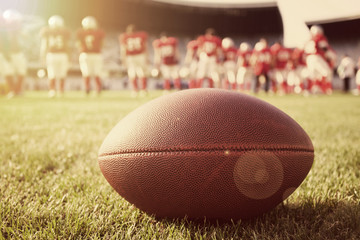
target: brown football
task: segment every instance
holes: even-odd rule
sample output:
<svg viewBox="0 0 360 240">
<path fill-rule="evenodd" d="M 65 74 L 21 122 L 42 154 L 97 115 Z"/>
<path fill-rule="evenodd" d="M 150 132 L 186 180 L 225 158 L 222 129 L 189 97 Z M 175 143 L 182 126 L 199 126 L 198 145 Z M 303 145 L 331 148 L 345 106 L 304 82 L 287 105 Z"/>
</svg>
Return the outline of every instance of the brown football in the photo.
<svg viewBox="0 0 360 240">
<path fill-rule="evenodd" d="M 251 96 L 219 89 L 193 89 L 178 92 L 157 98 L 136 109 L 121 120 L 111 131 L 105 139 L 99 151 L 98 161 L 103 174 L 112 187 L 125 199 L 147 213 L 162 217 L 174 218 L 187 216 L 191 218 L 231 219 L 249 218 L 257 216 L 273 208 L 289 196 L 301 183 L 307 175 L 313 163 L 314 153 L 312 142 L 302 127 L 286 114 L 270 104 Z"/>
</svg>

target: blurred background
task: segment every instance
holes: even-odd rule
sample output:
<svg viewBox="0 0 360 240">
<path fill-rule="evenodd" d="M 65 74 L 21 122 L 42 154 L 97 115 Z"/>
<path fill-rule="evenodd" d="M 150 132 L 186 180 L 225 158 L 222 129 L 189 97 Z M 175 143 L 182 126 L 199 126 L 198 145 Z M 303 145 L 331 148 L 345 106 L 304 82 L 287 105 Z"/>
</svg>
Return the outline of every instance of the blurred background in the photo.
<svg viewBox="0 0 360 240">
<path fill-rule="evenodd" d="M 123 32 L 128 24 L 133 23 L 140 29 L 148 32 L 150 36 L 150 44 L 162 31 L 179 38 L 181 54 L 184 58 L 187 42 L 204 33 L 205 29 L 209 27 L 214 28 L 220 37 L 232 37 L 236 45 L 246 41 L 253 45 L 262 37 L 266 38 L 270 45 L 279 40 L 289 47 L 299 46 L 307 36 L 308 27 L 314 24 L 320 24 L 323 28 L 331 46 L 336 50 L 339 60 L 343 54 L 347 53 L 356 61 L 360 55 L 360 2 L 356 0 L 305 0 L 299 1 L 291 0 L 138 0 L 10 0 L 0 0 L 0 9 L 3 11 L 7 9 L 16 9 L 22 14 L 24 20 L 22 45 L 29 62 L 29 73 L 31 77 L 43 66 L 39 63 L 40 29 L 47 24 L 48 18 L 53 15 L 61 15 L 65 20 L 66 26 L 73 30 L 73 51 L 72 60 L 73 64 L 70 73 L 79 74 L 78 59 L 78 54 L 75 47 L 75 32 L 81 25 L 81 20 L 86 16 L 91 15 L 97 18 L 101 26 L 107 32 L 103 54 L 109 74 L 121 72 L 121 63 L 119 56 L 118 35 Z"/>
</svg>

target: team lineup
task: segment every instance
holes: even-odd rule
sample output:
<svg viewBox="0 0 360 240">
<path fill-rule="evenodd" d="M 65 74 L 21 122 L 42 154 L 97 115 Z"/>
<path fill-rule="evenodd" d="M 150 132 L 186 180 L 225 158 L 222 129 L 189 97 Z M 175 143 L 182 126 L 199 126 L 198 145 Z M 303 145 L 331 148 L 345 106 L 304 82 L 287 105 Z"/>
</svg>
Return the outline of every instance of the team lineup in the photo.
<svg viewBox="0 0 360 240">
<path fill-rule="evenodd" d="M 270 92 L 281 95 L 294 93 L 298 94 L 311 93 L 332 94 L 332 85 L 333 73 L 336 66 L 336 54 L 329 44 L 321 27 L 316 25 L 310 28 L 311 39 L 301 48 L 286 48 L 279 41 L 270 46 L 266 39 L 262 38 L 252 47 L 250 43 L 243 42 L 237 47 L 232 39 L 228 37 L 222 39 L 216 35 L 215 30 L 211 28 L 206 29 L 205 33 L 188 42 L 186 48 L 186 53 L 182 62 L 179 47 L 179 41 L 176 37 L 168 36 L 164 31 L 151 45 L 153 49 L 153 59 L 150 59 L 149 48 L 149 34 L 144 31 L 137 30 L 134 24 L 130 24 L 118 38 L 121 63 L 126 69 L 133 96 L 146 96 L 148 89 L 148 78 L 157 78 L 163 81 L 162 89 L 166 92 L 173 89 L 210 87 L 256 93 L 260 91 Z M 48 19 L 48 25 L 40 31 L 40 62 L 46 65 L 48 81 L 49 97 L 60 96 L 64 94 L 67 75 L 70 65 L 70 47 L 71 31 L 66 27 L 64 19 L 57 14 Z M 27 62 L 18 40 L 21 28 L 21 16 L 16 10 L 6 10 L 2 16 L 1 23 L 2 32 L 0 62 L 2 75 L 6 80 L 9 91 L 8 96 L 12 97 L 21 93 L 23 83 L 27 70 Z M 83 80 L 84 90 L 88 95 L 91 90 L 91 79 L 95 82 L 96 93 L 100 94 L 103 87 L 101 78 L 104 65 L 102 50 L 104 40 L 106 36 L 105 31 L 100 28 L 97 19 L 91 16 L 86 16 L 81 23 L 82 27 L 76 31 L 76 46 L 79 52 L 79 64 Z M 357 74 L 357 87 L 360 92 L 360 74 Z"/>
</svg>

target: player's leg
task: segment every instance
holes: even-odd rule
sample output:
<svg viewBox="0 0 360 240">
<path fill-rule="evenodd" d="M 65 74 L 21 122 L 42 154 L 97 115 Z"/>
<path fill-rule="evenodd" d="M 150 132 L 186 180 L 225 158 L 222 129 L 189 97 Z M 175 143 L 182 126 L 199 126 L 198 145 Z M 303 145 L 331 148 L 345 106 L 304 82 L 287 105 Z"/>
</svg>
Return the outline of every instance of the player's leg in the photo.
<svg viewBox="0 0 360 240">
<path fill-rule="evenodd" d="M 269 72 L 270 83 L 271 85 L 271 89 L 273 93 L 277 93 L 280 87 L 280 91 L 281 89 L 281 83 L 279 83 L 279 80 L 277 74 L 278 70 L 276 69 L 271 69 Z"/>
<path fill-rule="evenodd" d="M 170 66 L 168 65 L 162 64 L 160 67 L 161 74 L 163 79 L 163 90 L 166 91 L 170 91 L 171 87 L 170 77 L 171 79 L 170 72 Z"/>
<path fill-rule="evenodd" d="M 8 91 L 8 98 L 12 98 L 15 94 L 14 72 L 13 66 L 11 65 L 9 61 L 7 61 L 2 53 L 0 53 L 0 63 L 1 75 L 4 76 L 7 85 Z"/>
<path fill-rule="evenodd" d="M 360 93 L 360 69 L 358 70 L 357 70 L 355 78 L 356 87 L 355 91 L 354 91 L 356 95 L 359 95 Z"/>
<path fill-rule="evenodd" d="M 59 85 L 59 90 L 61 95 L 63 95 L 65 91 L 65 83 L 69 67 L 70 62 L 69 61 L 68 55 L 64 53 L 63 53 L 59 55 L 59 65 L 57 70 L 58 70 Z"/>
<path fill-rule="evenodd" d="M 135 60 L 136 60 L 135 56 L 129 55 L 131 56 L 127 56 L 125 61 L 126 61 L 127 70 L 128 80 L 130 84 L 132 91 L 133 98 L 134 97 L 136 97 L 139 89 L 137 81 L 136 70 L 136 64 Z"/>
<path fill-rule="evenodd" d="M 97 94 L 100 94 L 102 89 L 102 81 L 101 76 L 103 71 L 103 67 L 104 63 L 103 62 L 103 58 L 101 54 L 93 54 L 93 56 L 91 60 L 91 69 L 93 69 L 93 74 L 95 77 L 95 82 Z"/>
<path fill-rule="evenodd" d="M 135 67 L 134 65 L 129 65 L 128 68 L 127 72 L 129 81 L 131 85 L 131 87 L 134 92 L 138 92 L 138 86 Z"/>
<path fill-rule="evenodd" d="M 235 70 L 236 69 L 232 68 L 227 72 L 227 78 L 229 83 L 229 87 L 231 90 L 235 90 L 237 89 L 236 78 Z"/>
<path fill-rule="evenodd" d="M 258 93 L 259 90 L 261 85 L 261 80 L 260 80 L 262 77 L 261 73 L 260 75 L 256 75 L 251 84 L 251 89 L 253 93 Z"/>
<path fill-rule="evenodd" d="M 190 65 L 190 69 L 189 72 L 190 70 L 189 83 L 189 87 L 190 89 L 195 88 L 197 87 L 196 80 L 198 68 L 198 62 L 197 60 L 193 60 Z"/>
<path fill-rule="evenodd" d="M 21 52 L 19 53 L 12 54 L 11 59 L 14 70 L 14 76 L 16 76 L 15 87 L 14 85 L 15 90 L 15 94 L 21 94 L 23 86 L 24 79 L 26 75 L 27 71 L 27 61 L 24 54 Z"/>
<path fill-rule="evenodd" d="M 88 53 L 81 53 L 79 56 L 79 61 L 80 69 L 82 74 L 84 87 L 86 95 L 90 93 L 90 84 L 89 61 L 90 60 L 89 57 L 90 57 Z"/>
<path fill-rule="evenodd" d="M 332 79 L 333 75 L 332 70 L 328 63 L 322 58 L 319 58 L 318 61 L 318 70 L 322 77 L 321 80 L 321 88 L 323 93 L 330 94 L 332 93 Z"/>
<path fill-rule="evenodd" d="M 56 74 L 57 62 L 55 61 L 56 59 L 56 54 L 50 53 L 49 52 L 46 56 L 46 61 L 48 78 L 49 92 L 49 97 L 51 98 L 56 96 Z"/>
<path fill-rule="evenodd" d="M 316 93 L 320 91 L 321 91 L 322 75 L 320 71 L 319 70 L 319 59 L 320 57 L 316 55 L 309 55 L 306 59 L 307 69 L 308 67 L 309 74 L 311 81 L 310 83 L 309 81 L 309 89 L 312 93 Z"/>
<path fill-rule="evenodd" d="M 208 67 L 208 71 L 207 74 L 209 83 L 209 87 L 212 88 L 216 87 L 217 88 L 221 88 L 220 71 L 220 66 L 217 62 L 217 60 L 215 56 L 211 56 L 213 57 L 209 57 Z"/>
<path fill-rule="evenodd" d="M 276 69 L 275 69 L 273 73 L 274 73 L 274 77 L 276 81 L 276 83 L 279 87 L 279 94 L 282 95 L 287 93 L 287 83 L 281 71 L 282 70 Z"/>
<path fill-rule="evenodd" d="M 198 72 L 197 70 L 196 79 L 196 87 L 198 88 L 202 88 L 204 82 L 207 69 L 207 65 L 205 61 L 204 63 L 204 60 L 200 61 L 199 60 Z"/>
<path fill-rule="evenodd" d="M 142 96 L 146 96 L 147 94 L 147 79 L 148 81 L 146 74 L 148 71 L 149 67 L 147 61 L 146 55 L 145 54 L 141 54 L 136 56 L 136 67 L 135 69 L 136 75 L 140 81 L 141 86 L 140 87 L 140 95 Z"/>
<path fill-rule="evenodd" d="M 174 87 L 177 90 L 181 90 L 182 88 L 181 77 L 180 79 L 179 72 L 179 66 L 177 65 L 173 65 L 172 67 L 171 65 L 170 72 L 171 78 L 173 79 Z"/>
<path fill-rule="evenodd" d="M 237 72 L 236 79 L 238 86 L 240 91 L 246 91 L 246 81 L 245 83 L 246 68 L 244 67 L 240 67 Z"/>
</svg>

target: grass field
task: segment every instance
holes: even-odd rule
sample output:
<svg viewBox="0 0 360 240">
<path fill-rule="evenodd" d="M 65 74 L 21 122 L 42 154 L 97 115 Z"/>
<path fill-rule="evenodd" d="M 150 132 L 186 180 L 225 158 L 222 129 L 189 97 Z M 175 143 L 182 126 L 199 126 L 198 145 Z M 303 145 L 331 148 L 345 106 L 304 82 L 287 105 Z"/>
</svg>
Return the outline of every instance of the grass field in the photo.
<svg viewBox="0 0 360 240">
<path fill-rule="evenodd" d="M 248 221 L 226 222 L 192 221 L 187 219 L 169 220 L 157 220 L 141 212 L 122 199 L 110 186 L 100 172 L 97 161 L 97 152 L 103 140 L 112 127 L 129 112 L 152 98 L 160 96 L 162 92 L 152 92 L 149 97 L 141 99 L 132 99 L 129 92 L 106 92 L 99 98 L 93 97 L 85 98 L 82 93 L 70 92 L 63 98 L 47 99 L 47 92 L 29 92 L 23 97 L 9 100 L 0 96 L 0 239 L 360 239 L 360 97 L 337 94 L 330 96 L 312 96 L 307 98 L 299 96 L 258 96 L 286 112 L 302 125 L 313 141 L 315 149 L 315 158 L 313 167 L 303 183 L 290 198 L 270 212 L 256 219 Z"/>
</svg>

